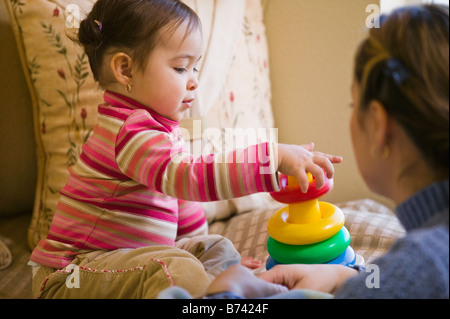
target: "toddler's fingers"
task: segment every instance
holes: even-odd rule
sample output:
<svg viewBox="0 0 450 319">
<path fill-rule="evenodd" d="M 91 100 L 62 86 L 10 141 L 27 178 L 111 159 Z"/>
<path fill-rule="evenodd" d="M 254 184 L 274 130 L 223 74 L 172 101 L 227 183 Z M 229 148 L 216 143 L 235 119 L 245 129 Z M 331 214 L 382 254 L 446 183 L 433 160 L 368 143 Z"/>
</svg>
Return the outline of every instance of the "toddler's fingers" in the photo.
<svg viewBox="0 0 450 319">
<path fill-rule="evenodd" d="M 327 178 L 332 179 L 334 175 L 335 171 L 334 167 L 330 159 L 321 155 L 316 155 L 313 157 L 313 161 L 316 165 L 320 166 L 321 170 L 324 170 Z M 320 177 L 323 177 L 323 181 L 325 184 L 325 178 L 322 173 Z M 316 176 L 313 172 L 310 173 Z"/>
<path fill-rule="evenodd" d="M 308 151 L 312 152 L 314 150 L 315 144 L 313 143 L 309 143 L 311 144 L 302 145 L 300 146 Z"/>
<path fill-rule="evenodd" d="M 252 270 L 257 269 L 263 266 L 263 262 L 260 260 L 254 259 L 251 257 L 242 257 L 241 260 L 241 265 L 245 266 L 247 268 Z"/>
<path fill-rule="evenodd" d="M 316 188 L 318 189 L 322 188 L 325 183 L 325 177 L 324 168 L 320 167 L 322 166 L 312 164 L 311 167 L 308 168 L 309 172 L 315 177 L 316 181 Z M 325 159 L 328 161 L 326 158 Z M 327 175 L 328 177 L 328 172 Z"/>
<path fill-rule="evenodd" d="M 315 155 L 321 156 L 325 157 L 329 159 L 331 163 L 335 164 L 339 164 L 343 162 L 343 157 L 329 154 L 327 154 L 319 152 L 314 152 Z"/>
<path fill-rule="evenodd" d="M 339 156 L 330 155 L 326 155 L 331 162 L 331 163 L 335 164 L 339 164 L 343 162 L 343 157 Z"/>
<path fill-rule="evenodd" d="M 309 188 L 309 180 L 306 172 L 304 169 L 300 169 L 299 171 L 298 169 L 294 175 L 294 177 L 298 180 L 302 193 L 307 193 L 307 192 Z"/>
</svg>

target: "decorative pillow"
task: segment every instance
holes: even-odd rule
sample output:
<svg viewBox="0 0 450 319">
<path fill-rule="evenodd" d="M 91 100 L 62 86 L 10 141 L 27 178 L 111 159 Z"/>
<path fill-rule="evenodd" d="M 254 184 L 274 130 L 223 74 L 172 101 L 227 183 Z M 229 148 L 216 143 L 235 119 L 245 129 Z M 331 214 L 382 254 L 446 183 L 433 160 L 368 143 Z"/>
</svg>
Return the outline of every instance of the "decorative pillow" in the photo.
<svg viewBox="0 0 450 319">
<path fill-rule="evenodd" d="M 69 166 L 75 163 L 81 151 L 81 146 L 89 135 L 96 119 L 96 107 L 102 99 L 101 93 L 90 74 L 87 56 L 65 36 L 65 30 L 67 14 L 58 1 L 24 1 L 6 0 L 5 2 L 10 14 L 11 24 L 15 34 L 32 101 L 38 162 L 38 171 L 35 202 L 32 219 L 29 230 L 28 241 L 30 247 L 34 247 L 37 242 L 47 234 L 59 196 L 59 191 L 67 179 Z"/>
<path fill-rule="evenodd" d="M 59 190 L 63 187 L 68 176 L 68 167 L 74 164 L 80 154 L 81 146 L 90 134 L 96 120 L 97 105 L 102 102 L 102 93 L 98 88 L 91 75 L 87 58 L 82 49 L 73 44 L 65 35 L 67 27 L 73 26 L 78 10 L 81 14 L 89 12 L 95 0 L 4 0 L 9 12 L 12 25 L 32 99 L 38 158 L 38 176 L 35 203 L 28 236 L 29 247 L 33 248 L 41 238 L 46 237 L 59 196 Z M 214 82 L 219 89 L 215 99 L 206 107 L 207 113 L 192 114 L 202 120 L 202 129 L 211 128 L 265 128 L 274 126 L 270 103 L 270 88 L 267 47 L 262 16 L 262 8 L 260 0 L 246 0 L 242 22 L 240 27 L 233 26 L 238 32 L 233 42 L 235 46 L 231 56 L 229 69 L 222 82 Z M 226 15 L 227 0 L 186 0 L 200 15 L 204 22 L 205 34 L 214 33 L 207 27 L 220 28 L 228 27 L 220 24 L 214 24 L 215 18 L 208 18 L 208 9 L 214 2 L 213 17 Z M 239 203 L 246 200 L 242 199 L 236 202 L 206 205 L 208 220 L 215 220 L 215 210 L 221 208 L 223 215 L 235 213 Z M 216 145 L 220 145 L 221 138 L 206 140 Z M 219 51 L 207 46 L 205 54 Z M 253 203 L 264 204 L 264 200 L 254 200 Z M 191 139 L 200 137 L 190 133 Z M 220 45 L 220 41 L 214 41 L 214 46 Z M 205 63 L 203 72 L 209 72 Z M 242 1 L 234 0 L 236 5 Z"/>
</svg>

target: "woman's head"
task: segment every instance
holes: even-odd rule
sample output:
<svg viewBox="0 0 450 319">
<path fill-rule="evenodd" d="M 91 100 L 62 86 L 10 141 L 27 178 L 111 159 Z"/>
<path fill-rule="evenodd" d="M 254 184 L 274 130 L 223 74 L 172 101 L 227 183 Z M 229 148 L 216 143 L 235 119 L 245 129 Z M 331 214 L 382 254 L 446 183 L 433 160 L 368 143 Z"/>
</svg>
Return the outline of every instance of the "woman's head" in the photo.
<svg viewBox="0 0 450 319">
<path fill-rule="evenodd" d="M 427 5 L 400 8 L 389 15 L 381 17 L 381 27 L 372 29 L 367 39 L 361 44 L 355 59 L 355 107 L 352 125 L 355 153 L 360 152 L 358 162 L 367 182 L 369 166 L 365 170 L 363 161 L 368 162 L 368 156 L 364 160 L 358 145 L 358 134 L 366 131 L 367 114 L 382 116 L 394 122 L 400 128 L 429 168 L 436 173 L 435 178 L 448 177 L 449 146 L 449 7 Z M 370 157 L 378 157 L 385 161 L 398 149 L 392 150 L 393 145 L 389 144 L 393 134 L 399 134 L 392 131 L 392 126 L 387 121 L 383 137 L 379 136 L 370 141 L 364 141 L 369 149 Z M 397 167 L 403 170 L 396 178 L 401 178 L 418 162 L 414 159 L 408 160 L 405 152 L 403 162 L 405 167 Z"/>
<path fill-rule="evenodd" d="M 83 46 L 88 57 L 95 80 L 103 86 L 113 79 L 108 78 L 104 71 L 105 57 L 107 53 L 113 53 L 123 51 L 129 54 L 140 67 L 144 68 L 149 55 L 156 46 L 165 32 L 172 33 L 182 24 L 188 23 L 187 32 L 201 29 L 201 23 L 195 12 L 179 0 L 98 0 L 85 20 L 81 22 L 77 35 L 74 40 Z"/>
</svg>

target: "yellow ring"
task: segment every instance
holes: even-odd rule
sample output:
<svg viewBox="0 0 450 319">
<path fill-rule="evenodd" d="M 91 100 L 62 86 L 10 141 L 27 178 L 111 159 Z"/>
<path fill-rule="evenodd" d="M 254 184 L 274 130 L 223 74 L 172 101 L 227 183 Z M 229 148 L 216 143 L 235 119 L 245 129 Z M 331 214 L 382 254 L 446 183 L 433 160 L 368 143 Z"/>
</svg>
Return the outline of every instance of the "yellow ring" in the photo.
<svg viewBox="0 0 450 319">
<path fill-rule="evenodd" d="M 289 215 L 289 206 L 284 207 L 275 213 L 268 221 L 268 232 L 271 237 L 282 243 L 292 245 L 307 245 L 317 243 L 325 240 L 337 234 L 342 228 L 345 222 L 345 218 L 343 213 L 337 206 L 324 202 L 319 202 L 320 211 L 322 215 L 322 219 L 316 222 L 305 224 L 293 224 L 286 222 Z"/>
</svg>

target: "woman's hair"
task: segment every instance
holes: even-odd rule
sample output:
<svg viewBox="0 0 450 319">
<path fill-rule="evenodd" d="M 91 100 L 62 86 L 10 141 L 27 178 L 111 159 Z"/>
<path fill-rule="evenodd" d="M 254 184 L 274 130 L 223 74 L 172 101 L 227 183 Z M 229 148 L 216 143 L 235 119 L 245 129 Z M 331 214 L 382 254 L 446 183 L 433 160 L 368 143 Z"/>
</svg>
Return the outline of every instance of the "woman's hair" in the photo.
<svg viewBox="0 0 450 319">
<path fill-rule="evenodd" d="M 365 111 L 371 101 L 375 100 L 381 102 L 390 116 L 396 120 L 404 129 L 424 156 L 430 166 L 447 174 L 449 165 L 449 6 L 425 5 L 400 8 L 388 16 L 381 16 L 381 27 L 372 29 L 368 37 L 362 44 L 357 53 L 355 61 L 355 76 L 361 88 L 360 108 Z"/>
<path fill-rule="evenodd" d="M 130 55 L 139 66 L 144 68 L 148 57 L 161 38 L 161 31 L 174 32 L 182 24 L 187 21 L 188 25 L 186 33 L 190 32 L 197 28 L 201 29 L 200 19 L 194 11 L 182 2 L 178 0 L 98 0 L 86 19 L 81 22 L 77 34 L 69 37 L 84 48 L 89 60 L 90 66 L 96 81 L 103 85 L 106 80 L 102 71 L 105 53 L 111 53 L 123 51 Z"/>
</svg>

